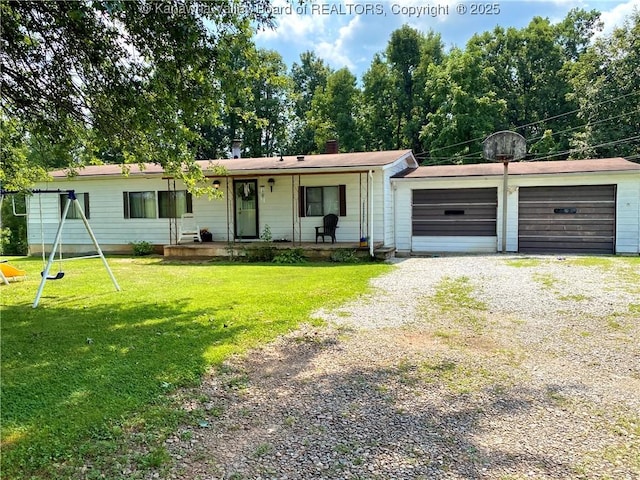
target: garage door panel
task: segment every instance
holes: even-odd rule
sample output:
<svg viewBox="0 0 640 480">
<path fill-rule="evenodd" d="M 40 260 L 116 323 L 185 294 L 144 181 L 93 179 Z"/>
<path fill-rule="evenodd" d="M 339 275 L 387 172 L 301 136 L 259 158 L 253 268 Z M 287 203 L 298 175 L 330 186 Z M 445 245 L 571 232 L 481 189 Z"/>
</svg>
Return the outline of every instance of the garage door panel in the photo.
<svg viewBox="0 0 640 480">
<path fill-rule="evenodd" d="M 614 214 L 615 210 L 615 205 L 597 205 L 577 207 L 562 204 L 550 207 L 530 205 L 522 205 L 520 208 L 520 216 L 528 216 L 543 215 L 551 217 L 549 218 L 568 219 L 577 215 L 587 216 L 586 218 L 595 215 L 609 216 Z"/>
<path fill-rule="evenodd" d="M 580 224 L 566 225 L 552 224 L 550 225 L 539 226 L 529 225 L 525 226 L 520 229 L 520 236 L 526 236 L 530 234 L 534 234 L 543 232 L 549 235 L 558 235 L 564 232 L 568 235 L 597 235 L 611 237 L 611 230 L 610 226 L 585 226 Z"/>
<path fill-rule="evenodd" d="M 463 230 L 460 225 L 455 222 L 448 222 L 428 221 L 414 222 L 412 232 L 412 236 L 495 236 L 495 220 L 485 220 L 487 221 L 467 222 L 464 226 Z"/>
<path fill-rule="evenodd" d="M 615 222 L 613 219 L 605 217 L 599 217 L 595 218 L 593 216 L 589 217 L 580 217 L 568 219 L 562 222 L 558 221 L 551 221 L 547 218 L 537 218 L 527 219 L 526 223 L 521 222 L 519 226 L 519 230 L 526 229 L 533 229 L 542 228 L 547 225 L 581 225 L 586 227 L 599 228 L 605 228 L 611 230 L 615 226 Z"/>
<path fill-rule="evenodd" d="M 615 185 L 597 185 L 591 186 L 544 187 L 520 187 L 519 192 L 519 251 L 535 253 L 553 252 L 568 253 L 613 253 L 615 245 Z"/>
<path fill-rule="evenodd" d="M 551 252 L 558 253 L 595 253 L 604 254 L 611 253 L 613 246 L 612 241 L 588 241 L 579 239 L 575 239 L 571 241 L 550 241 L 542 239 L 534 239 L 521 242 L 520 248 L 529 253 L 547 253 Z"/>
<path fill-rule="evenodd" d="M 479 203 L 486 203 L 497 204 L 497 189 L 493 188 L 473 188 L 469 189 L 437 189 L 413 190 L 413 204 L 427 204 L 450 203 L 462 204 Z"/>
<path fill-rule="evenodd" d="M 615 189 L 615 185 L 590 185 L 588 186 L 544 187 L 522 187 L 520 190 L 520 201 L 532 200 L 537 201 L 545 200 L 549 201 L 576 200 L 592 201 L 611 200 L 611 194 Z"/>
<path fill-rule="evenodd" d="M 476 217 L 483 218 L 481 217 L 490 218 L 495 217 L 496 207 L 458 204 L 460 205 L 448 205 L 444 207 L 440 206 L 421 206 L 423 205 L 414 206 L 413 213 L 415 218 L 440 217 L 451 217 L 451 219 L 456 219 L 460 216 L 464 215 L 465 218 Z"/>
</svg>

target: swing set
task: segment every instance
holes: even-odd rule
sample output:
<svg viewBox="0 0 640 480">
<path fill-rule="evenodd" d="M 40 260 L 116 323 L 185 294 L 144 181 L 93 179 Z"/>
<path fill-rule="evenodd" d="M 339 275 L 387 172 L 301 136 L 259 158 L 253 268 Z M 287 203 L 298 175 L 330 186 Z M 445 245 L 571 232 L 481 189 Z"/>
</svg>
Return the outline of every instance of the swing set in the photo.
<svg viewBox="0 0 640 480">
<path fill-rule="evenodd" d="M 48 281 L 60 280 L 64 278 L 65 273 L 62 268 L 63 261 L 86 259 L 95 258 L 100 258 L 114 285 L 117 292 L 121 290 L 91 228 L 74 190 L 50 190 L 36 189 L 29 192 L 29 193 L 38 195 L 41 248 L 43 267 L 40 284 L 32 306 L 35 309 L 38 305 L 46 283 Z M 62 234 L 66 218 L 72 204 L 82 220 L 86 230 L 97 252 L 95 255 L 88 255 L 63 259 L 62 246 Z M 64 207 L 61 212 L 60 219 L 52 248 L 47 260 L 45 252 L 44 233 L 44 224 L 43 220 L 41 194 L 54 194 L 58 195 L 66 193 L 67 197 Z M 56 257 L 56 252 L 58 254 L 59 271 L 54 275 L 50 275 L 51 269 Z M 0 204 L 5 195 L 14 195 L 21 192 L 0 189 Z M 27 216 L 29 212 L 21 213 L 16 212 L 15 197 L 12 197 L 13 205 L 13 214 L 17 216 Z"/>
</svg>

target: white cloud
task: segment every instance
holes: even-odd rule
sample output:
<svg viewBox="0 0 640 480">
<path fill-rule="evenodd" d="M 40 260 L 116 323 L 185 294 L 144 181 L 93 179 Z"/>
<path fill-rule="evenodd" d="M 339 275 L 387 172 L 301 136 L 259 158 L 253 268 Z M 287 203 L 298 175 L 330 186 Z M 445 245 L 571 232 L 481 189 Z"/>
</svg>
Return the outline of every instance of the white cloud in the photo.
<svg viewBox="0 0 640 480">
<path fill-rule="evenodd" d="M 626 18 L 629 17 L 635 8 L 640 9 L 640 0 L 630 0 L 626 2 L 619 4 L 612 9 L 607 11 L 602 11 L 601 18 L 604 24 L 603 32 L 598 34 L 598 36 L 606 35 L 612 32 L 614 28 L 622 26 Z"/>
<path fill-rule="evenodd" d="M 257 32 L 256 37 L 257 41 L 269 41 L 282 40 L 296 43 L 307 40 L 312 35 L 317 35 L 322 33 L 325 29 L 325 24 L 328 18 L 322 15 L 314 15 L 304 14 L 304 10 L 298 10 L 297 2 L 289 3 L 285 0 L 274 0 L 271 5 L 276 9 L 282 9 L 280 13 L 276 15 L 276 20 L 277 24 L 276 28 L 264 30 Z"/>
<path fill-rule="evenodd" d="M 339 29 L 338 36 L 334 41 L 322 41 L 318 43 L 314 49 L 318 56 L 328 62 L 332 67 L 337 68 L 348 67 L 352 72 L 355 67 L 353 61 L 349 58 L 353 56 L 348 50 L 352 43 L 353 38 L 356 36 L 356 32 L 359 28 L 361 23 L 361 16 L 353 16 L 347 24 Z"/>
</svg>

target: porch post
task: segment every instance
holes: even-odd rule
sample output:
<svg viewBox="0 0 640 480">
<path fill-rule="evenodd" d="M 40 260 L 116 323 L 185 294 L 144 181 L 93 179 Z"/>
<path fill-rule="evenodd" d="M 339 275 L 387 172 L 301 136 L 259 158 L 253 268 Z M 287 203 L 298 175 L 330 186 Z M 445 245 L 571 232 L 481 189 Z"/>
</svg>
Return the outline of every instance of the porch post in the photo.
<svg viewBox="0 0 640 480">
<path fill-rule="evenodd" d="M 373 170 L 369 170 L 368 176 L 370 180 L 371 186 L 369 190 L 369 244 L 369 252 L 371 257 L 375 256 L 374 255 L 374 225 L 373 227 L 374 219 L 373 192 Z"/>
<path fill-rule="evenodd" d="M 291 188 L 292 210 L 292 229 L 291 234 L 292 242 L 292 246 L 296 246 L 295 232 L 296 210 L 296 197 L 295 178 L 293 174 L 291 177 Z"/>
</svg>

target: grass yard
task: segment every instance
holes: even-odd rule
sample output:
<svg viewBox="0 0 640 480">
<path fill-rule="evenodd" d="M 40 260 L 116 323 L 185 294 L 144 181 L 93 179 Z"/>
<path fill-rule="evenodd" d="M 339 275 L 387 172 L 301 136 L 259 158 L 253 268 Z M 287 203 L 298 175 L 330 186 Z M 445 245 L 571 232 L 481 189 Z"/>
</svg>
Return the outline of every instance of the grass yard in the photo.
<svg viewBox="0 0 640 480">
<path fill-rule="evenodd" d="M 41 262 L 33 258 L 12 259 L 10 263 L 28 272 L 28 280 L 1 287 L 1 404 L 2 478 L 138 478 L 146 468 L 158 467 L 169 459 L 162 442 L 183 421 L 198 423 L 198 412 L 184 413 L 170 394 L 180 387 L 196 385 L 211 366 L 219 366 L 230 355 L 268 341 L 310 319 L 310 313 L 320 307 L 331 308 L 367 290 L 369 279 L 392 268 L 382 264 L 308 264 L 301 266 L 280 266 L 249 264 L 166 263 L 157 258 L 112 258 L 108 260 L 123 291 L 117 293 L 99 260 L 81 260 L 65 264 L 65 279 L 47 283 L 38 309 L 31 307 L 40 279 Z"/>
</svg>

